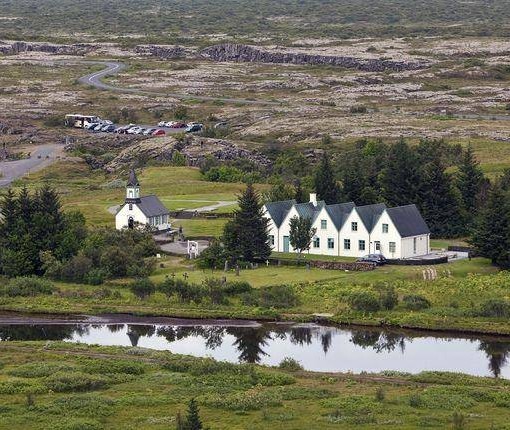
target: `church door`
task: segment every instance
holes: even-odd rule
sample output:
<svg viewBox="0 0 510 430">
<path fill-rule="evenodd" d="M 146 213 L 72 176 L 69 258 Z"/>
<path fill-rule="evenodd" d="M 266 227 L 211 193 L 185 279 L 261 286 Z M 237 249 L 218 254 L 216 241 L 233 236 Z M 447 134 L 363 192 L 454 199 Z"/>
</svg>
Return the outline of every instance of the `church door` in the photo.
<svg viewBox="0 0 510 430">
<path fill-rule="evenodd" d="M 134 227 L 134 221 L 133 217 L 129 217 L 128 220 L 128 227 L 129 229 L 133 229 Z"/>
</svg>

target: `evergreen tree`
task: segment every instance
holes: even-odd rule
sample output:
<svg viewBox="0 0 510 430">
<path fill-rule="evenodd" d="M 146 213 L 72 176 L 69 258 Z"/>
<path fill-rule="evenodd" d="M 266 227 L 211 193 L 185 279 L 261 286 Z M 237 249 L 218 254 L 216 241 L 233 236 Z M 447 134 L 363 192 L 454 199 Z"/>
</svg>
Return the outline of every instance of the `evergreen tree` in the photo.
<svg viewBox="0 0 510 430">
<path fill-rule="evenodd" d="M 463 208 L 466 212 L 467 220 L 470 224 L 473 221 L 475 213 L 478 207 L 478 199 L 484 183 L 484 176 L 477 160 L 476 159 L 471 146 L 467 146 L 469 147 L 464 151 L 457 178 L 457 186 L 461 195 Z"/>
<path fill-rule="evenodd" d="M 463 228 L 458 199 L 453 189 L 451 177 L 446 173 L 439 156 L 436 156 L 435 159 L 425 165 L 422 172 L 421 190 L 419 204 L 421 212 L 431 231 L 435 236 L 446 237 L 454 237 L 463 232 Z"/>
<path fill-rule="evenodd" d="M 290 227 L 289 240 L 291 245 L 294 249 L 298 251 L 300 258 L 302 252 L 310 249 L 312 239 L 316 232 L 316 228 L 312 228 L 312 220 L 307 217 L 299 217 L 295 216 L 290 219 Z"/>
<path fill-rule="evenodd" d="M 270 189 L 263 194 L 263 198 L 264 202 L 272 202 L 289 200 L 294 198 L 295 194 L 293 187 L 285 182 L 281 178 L 277 178 L 272 181 L 272 185 Z"/>
<path fill-rule="evenodd" d="M 315 172 L 314 181 L 314 185 L 317 196 L 320 200 L 324 200 L 328 204 L 334 204 L 340 201 L 341 194 L 340 189 L 336 181 L 332 166 L 328 155 L 325 152 L 321 161 Z"/>
<path fill-rule="evenodd" d="M 341 176 L 343 192 L 346 201 L 352 201 L 360 205 L 365 204 L 361 198 L 363 191 L 369 184 L 365 175 L 365 171 L 362 166 L 361 154 L 357 154 L 343 167 Z"/>
<path fill-rule="evenodd" d="M 420 181 L 420 172 L 418 160 L 414 152 L 403 139 L 398 142 L 389 149 L 385 170 L 381 172 L 381 188 L 382 196 L 387 203 L 391 206 L 401 206 L 418 202 L 418 192 Z"/>
<path fill-rule="evenodd" d="M 298 178 L 295 182 L 294 199 L 295 199 L 297 203 L 304 203 L 308 201 L 308 198 L 305 191 L 302 187 L 301 182 Z"/>
<path fill-rule="evenodd" d="M 258 193 L 254 190 L 253 185 L 248 184 L 243 194 L 239 196 L 238 202 L 239 208 L 234 213 L 233 219 L 226 224 L 223 234 L 223 242 L 227 253 L 233 258 L 252 262 L 256 260 L 265 260 L 271 255 L 271 249 L 269 244 L 268 227 L 269 220 L 264 216 Z"/>
<path fill-rule="evenodd" d="M 478 219 L 472 236 L 471 241 L 481 256 L 491 259 L 493 264 L 506 268 L 510 267 L 510 208 L 508 192 L 503 189 L 501 181 L 499 179 L 490 190 L 484 210 Z"/>
<path fill-rule="evenodd" d="M 193 397 L 188 404 L 188 409 L 186 418 L 184 424 L 184 430 L 199 430 L 204 429 L 199 415 L 199 409 L 196 401 Z"/>
</svg>

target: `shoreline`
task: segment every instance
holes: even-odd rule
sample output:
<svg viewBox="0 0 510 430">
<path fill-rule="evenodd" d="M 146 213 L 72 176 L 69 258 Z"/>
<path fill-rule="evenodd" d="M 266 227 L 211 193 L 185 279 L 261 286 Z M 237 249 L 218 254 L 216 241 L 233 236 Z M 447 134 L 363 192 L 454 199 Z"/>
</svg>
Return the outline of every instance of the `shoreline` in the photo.
<svg viewBox="0 0 510 430">
<path fill-rule="evenodd" d="M 312 318 L 314 315 L 308 315 L 309 319 L 272 319 L 231 317 L 210 317 L 172 316 L 152 314 L 140 314 L 124 312 L 115 312 L 91 314 L 87 313 L 61 313 L 39 312 L 24 312 L 9 310 L 0 310 L 0 326 L 7 325 L 53 325 L 94 324 L 111 325 L 119 324 L 140 325 L 214 326 L 244 327 L 248 328 L 259 327 L 263 325 L 288 325 L 315 324 L 322 327 L 327 326 L 348 330 L 350 328 L 354 329 L 379 330 L 412 334 L 410 332 L 419 333 L 433 337 L 442 337 L 470 339 L 510 339 L 510 334 L 490 331 L 448 328 L 427 328 L 410 325 L 379 324 L 375 322 L 365 321 L 346 322 L 333 318 Z"/>
</svg>

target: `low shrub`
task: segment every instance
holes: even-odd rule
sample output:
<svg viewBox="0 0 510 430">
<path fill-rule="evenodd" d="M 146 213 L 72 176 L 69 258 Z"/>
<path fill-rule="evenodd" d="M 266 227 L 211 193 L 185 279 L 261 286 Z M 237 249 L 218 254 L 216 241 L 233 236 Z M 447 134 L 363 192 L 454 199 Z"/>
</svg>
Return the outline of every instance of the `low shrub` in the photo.
<svg viewBox="0 0 510 430">
<path fill-rule="evenodd" d="M 49 390 L 56 392 L 87 391 L 95 390 L 107 387 L 107 379 L 102 376 L 89 374 L 80 372 L 57 372 L 45 379 L 45 384 Z"/>
<path fill-rule="evenodd" d="M 230 282 L 227 282 L 225 286 L 225 293 L 229 295 L 236 295 L 245 293 L 249 292 L 253 290 L 253 288 L 248 282 L 244 281 L 234 281 Z"/>
<path fill-rule="evenodd" d="M 393 310 L 398 303 L 398 295 L 393 287 L 383 287 L 379 289 L 379 297 L 381 308 L 385 310 Z"/>
<path fill-rule="evenodd" d="M 41 295 L 51 295 L 55 289 L 53 284 L 46 279 L 33 276 L 28 277 L 20 277 L 12 279 L 7 285 L 0 288 L 0 295 L 13 297 L 21 296 L 22 297 L 31 297 Z"/>
<path fill-rule="evenodd" d="M 348 298 L 348 302 L 352 309 L 359 311 L 368 312 L 377 312 L 380 308 L 380 304 L 379 299 L 374 293 L 366 291 L 359 291 L 351 294 Z"/>
<path fill-rule="evenodd" d="M 81 367 L 85 372 L 89 373 L 112 374 L 124 374 L 139 375 L 144 373 L 145 367 L 143 363 L 125 360 L 100 360 L 93 359 L 84 361 L 81 365 Z"/>
<path fill-rule="evenodd" d="M 416 311 L 425 309 L 430 308 L 431 305 L 429 301 L 424 297 L 420 295 L 412 294 L 404 296 L 402 300 L 405 308 L 409 310 L 414 310 Z"/>
<path fill-rule="evenodd" d="M 478 312 L 479 316 L 485 317 L 504 318 L 508 318 L 510 315 L 510 304 L 507 300 L 496 298 L 492 298 L 494 299 L 489 299 L 482 303 Z"/>
<path fill-rule="evenodd" d="M 201 403 L 202 403 L 210 407 L 234 411 L 241 411 L 243 412 L 264 409 L 262 408 L 281 406 L 282 403 L 280 398 L 273 393 L 253 389 L 248 391 L 225 395 L 221 394 L 206 396 L 201 399 Z"/>
<path fill-rule="evenodd" d="M 130 286 L 130 291 L 137 297 L 141 299 L 145 299 L 152 295 L 156 290 L 154 283 L 150 279 L 146 278 L 136 279 Z"/>
<path fill-rule="evenodd" d="M 299 304 L 299 300 L 294 290 L 291 286 L 287 285 L 278 285 L 276 286 L 272 286 L 264 287 L 259 290 L 260 294 L 260 306 L 265 307 L 272 308 L 270 307 L 279 308 L 288 308 L 296 306 Z"/>
<path fill-rule="evenodd" d="M 74 366 L 65 363 L 53 362 L 45 362 L 41 363 L 37 362 L 38 363 L 29 363 L 23 364 L 9 371 L 8 374 L 13 376 L 25 378 L 37 378 L 50 376 L 56 372 L 63 371 L 71 371 L 75 369 Z"/>
<path fill-rule="evenodd" d="M 386 395 L 385 391 L 383 387 L 379 387 L 376 389 L 375 396 L 376 401 L 381 402 L 385 400 Z"/>
<path fill-rule="evenodd" d="M 290 357 L 286 357 L 280 362 L 278 367 L 282 370 L 293 372 L 299 371 L 303 369 L 302 365 L 296 360 Z"/>
<path fill-rule="evenodd" d="M 420 395 L 418 394 L 412 394 L 409 398 L 408 400 L 409 406 L 416 408 L 422 406 L 423 402 Z"/>
</svg>

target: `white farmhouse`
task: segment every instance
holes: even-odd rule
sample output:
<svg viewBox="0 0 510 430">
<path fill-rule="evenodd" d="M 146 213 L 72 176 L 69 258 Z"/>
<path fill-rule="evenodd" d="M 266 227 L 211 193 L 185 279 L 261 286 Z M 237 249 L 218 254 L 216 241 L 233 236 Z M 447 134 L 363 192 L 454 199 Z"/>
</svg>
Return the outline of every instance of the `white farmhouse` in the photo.
<svg viewBox="0 0 510 430">
<path fill-rule="evenodd" d="M 169 222 L 169 211 L 163 204 L 156 195 L 140 196 L 140 186 L 134 170 L 131 170 L 126 188 L 126 195 L 125 202 L 120 208 L 116 215 L 116 229 L 133 228 L 136 226 L 141 226 L 150 225 L 154 230 L 163 231 L 169 230 L 171 226 Z"/>
<path fill-rule="evenodd" d="M 294 216 L 310 218 L 316 231 L 309 253 L 322 255 L 360 257 L 370 254 L 382 254 L 389 259 L 404 259 L 422 256 L 430 253 L 430 232 L 428 227 L 417 208 L 414 204 L 400 207 L 388 208 L 383 204 L 357 206 L 352 202 L 328 205 L 321 201 L 317 201 L 315 194 L 310 194 L 310 202 L 299 204 L 294 200 L 267 203 L 264 207 L 265 215 L 269 220 L 269 232 L 272 249 L 278 252 L 294 252 L 290 244 L 290 221 Z"/>
</svg>

